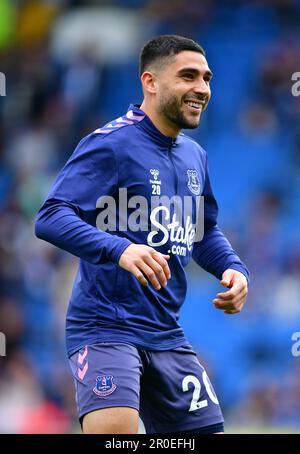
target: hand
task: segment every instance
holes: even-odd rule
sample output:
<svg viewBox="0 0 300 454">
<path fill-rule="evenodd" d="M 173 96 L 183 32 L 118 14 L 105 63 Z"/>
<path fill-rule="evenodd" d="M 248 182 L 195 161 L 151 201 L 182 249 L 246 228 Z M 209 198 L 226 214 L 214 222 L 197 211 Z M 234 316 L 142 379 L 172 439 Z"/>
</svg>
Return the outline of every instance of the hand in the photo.
<svg viewBox="0 0 300 454">
<path fill-rule="evenodd" d="M 148 246 L 144 245 L 133 244 L 128 246 L 122 254 L 119 260 L 119 266 L 133 274 L 143 286 L 147 286 L 148 282 L 145 276 L 148 278 L 152 285 L 157 290 L 161 290 L 161 284 L 164 288 L 167 284 L 167 280 L 171 278 L 171 273 L 167 262 L 170 258 L 170 255 L 165 255 Z"/>
<path fill-rule="evenodd" d="M 222 310 L 227 314 L 233 314 L 241 312 L 242 309 L 246 301 L 248 290 L 248 283 L 246 278 L 241 272 L 231 269 L 227 269 L 222 276 L 221 284 L 226 287 L 230 287 L 231 289 L 223 293 L 218 293 L 217 298 L 213 300 L 215 307 Z"/>
</svg>

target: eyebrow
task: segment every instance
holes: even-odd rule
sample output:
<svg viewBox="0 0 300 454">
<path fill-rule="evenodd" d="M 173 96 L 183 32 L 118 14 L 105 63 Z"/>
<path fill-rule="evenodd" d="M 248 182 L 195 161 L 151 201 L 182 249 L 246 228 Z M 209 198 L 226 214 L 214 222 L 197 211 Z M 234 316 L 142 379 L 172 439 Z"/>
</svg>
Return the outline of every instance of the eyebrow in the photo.
<svg viewBox="0 0 300 454">
<path fill-rule="evenodd" d="M 184 68 L 180 69 L 177 74 L 180 75 L 181 75 L 188 72 L 191 73 L 199 75 L 200 73 L 201 72 L 197 69 L 192 67 L 188 67 Z M 213 77 L 213 73 L 209 70 L 207 70 L 206 72 L 205 70 L 204 76 L 209 76 L 211 78 Z"/>
</svg>

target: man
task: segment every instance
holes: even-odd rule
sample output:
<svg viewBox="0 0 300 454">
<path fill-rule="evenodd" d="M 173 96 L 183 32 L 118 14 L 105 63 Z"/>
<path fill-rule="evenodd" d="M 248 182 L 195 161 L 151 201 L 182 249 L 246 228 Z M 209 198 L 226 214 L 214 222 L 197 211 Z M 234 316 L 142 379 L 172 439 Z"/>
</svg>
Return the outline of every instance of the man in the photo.
<svg viewBox="0 0 300 454">
<path fill-rule="evenodd" d="M 179 132 L 183 128 L 196 128 L 211 96 L 210 87 L 211 72 L 201 46 L 189 39 L 173 35 L 154 38 L 143 47 L 140 60 L 140 70 L 144 99 L 141 106 L 130 106 L 127 114 L 99 129 L 82 140 L 59 175 L 37 218 L 36 235 L 81 258 L 67 316 L 67 347 L 75 383 L 78 410 L 84 433 L 137 433 L 139 414 L 143 420 L 147 433 L 223 433 L 223 419 L 217 398 L 206 373 L 178 323 L 179 311 L 186 295 L 186 279 L 184 269 L 191 257 L 203 268 L 220 279 L 222 285 L 229 288 L 214 299 L 214 306 L 228 314 L 240 313 L 246 299 L 249 273 L 217 225 L 217 206 L 209 181 L 206 152 L 191 139 Z M 202 195 L 204 199 L 204 234 L 202 240 L 196 239 L 196 218 L 200 208 L 195 199 Z M 175 195 L 181 200 L 190 196 L 192 208 L 188 215 L 179 216 L 175 203 L 167 204 Z M 143 207 L 137 216 L 135 211 L 137 198 Z M 128 203 L 123 207 L 121 190 L 125 191 Z M 163 195 L 166 204 L 152 202 Z M 143 229 L 134 228 L 138 216 Z"/>
</svg>

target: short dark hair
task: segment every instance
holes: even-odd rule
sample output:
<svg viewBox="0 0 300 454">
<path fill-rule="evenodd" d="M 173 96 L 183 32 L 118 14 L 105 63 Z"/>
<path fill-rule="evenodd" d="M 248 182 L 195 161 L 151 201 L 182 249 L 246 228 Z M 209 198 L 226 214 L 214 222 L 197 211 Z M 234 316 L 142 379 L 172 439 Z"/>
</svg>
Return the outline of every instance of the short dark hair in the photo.
<svg viewBox="0 0 300 454">
<path fill-rule="evenodd" d="M 167 59 L 174 56 L 183 51 L 191 51 L 198 52 L 205 56 L 205 52 L 203 48 L 197 43 L 191 39 L 176 35 L 162 35 L 152 39 L 145 44 L 141 52 L 140 57 L 140 63 L 139 65 L 140 75 L 151 65 L 159 61 L 160 60 Z"/>
</svg>

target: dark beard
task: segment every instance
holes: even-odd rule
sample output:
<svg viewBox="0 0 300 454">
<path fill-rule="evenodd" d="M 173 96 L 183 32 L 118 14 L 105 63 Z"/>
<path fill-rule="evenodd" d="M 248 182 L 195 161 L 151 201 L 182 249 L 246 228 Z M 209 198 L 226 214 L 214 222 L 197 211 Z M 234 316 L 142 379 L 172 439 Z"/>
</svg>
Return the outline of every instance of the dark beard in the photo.
<svg viewBox="0 0 300 454">
<path fill-rule="evenodd" d="M 181 110 L 181 107 L 179 103 L 177 98 L 173 96 L 168 99 L 169 100 L 162 99 L 160 106 L 160 110 L 163 115 L 171 122 L 177 125 L 181 129 L 194 129 L 198 127 L 200 120 L 196 123 L 192 123 L 187 120 Z"/>
</svg>

